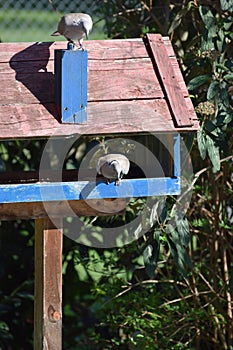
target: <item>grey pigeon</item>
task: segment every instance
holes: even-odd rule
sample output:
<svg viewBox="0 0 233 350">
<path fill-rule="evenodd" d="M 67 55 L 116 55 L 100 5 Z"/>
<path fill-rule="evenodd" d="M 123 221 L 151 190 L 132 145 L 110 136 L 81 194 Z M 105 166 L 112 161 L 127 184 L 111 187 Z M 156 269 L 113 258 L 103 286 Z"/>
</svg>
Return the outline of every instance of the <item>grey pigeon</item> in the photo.
<svg viewBox="0 0 233 350">
<path fill-rule="evenodd" d="M 111 180 L 115 180 L 115 185 L 120 185 L 120 184 L 122 177 L 128 173 L 130 167 L 130 163 L 127 157 L 121 154 L 116 154 L 112 153 L 106 155 L 99 158 L 96 169 L 97 169 L 98 174 L 99 174 L 103 175 L 107 180 L 108 184 Z"/>
<path fill-rule="evenodd" d="M 59 20 L 57 31 L 56 31 L 50 35 L 52 36 L 56 36 L 63 35 L 68 41 L 73 43 L 76 45 L 77 41 L 82 49 L 84 45 L 82 45 L 84 37 L 88 38 L 89 33 L 92 29 L 93 24 L 92 19 L 88 14 L 80 13 L 70 13 L 65 15 Z"/>
</svg>

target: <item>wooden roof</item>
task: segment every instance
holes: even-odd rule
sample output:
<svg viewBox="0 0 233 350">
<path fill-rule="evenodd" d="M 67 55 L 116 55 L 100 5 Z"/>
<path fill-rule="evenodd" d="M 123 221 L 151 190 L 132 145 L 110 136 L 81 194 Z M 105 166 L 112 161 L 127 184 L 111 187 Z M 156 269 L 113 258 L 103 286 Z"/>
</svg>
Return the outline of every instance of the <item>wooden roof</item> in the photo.
<svg viewBox="0 0 233 350">
<path fill-rule="evenodd" d="M 31 43 L 0 43 L 0 139 L 47 137 L 54 135 L 85 134 L 110 134 L 146 132 L 196 131 L 199 125 L 172 47 L 168 38 L 163 38 L 157 34 L 151 34 L 142 39 L 102 40 L 85 41 L 85 47 L 88 51 L 88 119 L 87 123 L 80 125 L 61 124 L 54 102 L 54 49 L 66 49 L 67 42 Z"/>
</svg>

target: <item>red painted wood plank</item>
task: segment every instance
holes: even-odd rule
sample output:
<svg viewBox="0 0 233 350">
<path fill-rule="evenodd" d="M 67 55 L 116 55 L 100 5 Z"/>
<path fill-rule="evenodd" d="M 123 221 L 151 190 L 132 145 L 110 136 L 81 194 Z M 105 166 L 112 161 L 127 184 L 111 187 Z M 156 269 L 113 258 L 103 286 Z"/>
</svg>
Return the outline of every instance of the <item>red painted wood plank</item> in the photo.
<svg viewBox="0 0 233 350">
<path fill-rule="evenodd" d="M 175 58 L 176 56 L 172 45 L 169 37 L 167 36 L 165 37 L 163 37 L 163 41 L 167 51 L 167 53 L 169 57 L 173 57 Z"/>
<path fill-rule="evenodd" d="M 178 127 L 189 127 L 193 125 L 191 118 L 190 118 L 186 104 L 184 102 L 184 97 L 181 89 L 177 81 L 175 73 L 173 68 L 168 57 L 167 52 L 162 36 L 158 37 L 158 35 L 148 34 L 146 37 L 146 43 L 152 55 L 152 59 L 155 66 L 156 72 L 160 78 L 160 82 L 164 89 L 164 92 L 167 98 L 171 113 L 174 117 L 176 123 Z"/>
<path fill-rule="evenodd" d="M 0 57 L 0 61 L 4 60 L 4 55 L 8 54 L 6 58 L 6 62 L 10 61 L 11 67 L 15 69 L 19 73 L 23 71 L 29 73 L 32 71 L 38 70 L 37 71 L 46 69 L 53 71 L 53 60 L 54 48 L 66 48 L 66 42 L 59 42 L 57 43 L 43 43 L 39 44 L 21 43 L 1 43 L 0 47 L 2 50 Z M 106 58 L 106 54 L 110 57 L 103 62 L 108 70 L 108 65 L 106 61 L 111 59 L 117 62 L 117 56 L 112 57 L 113 52 L 124 57 L 128 54 L 127 45 L 134 45 L 132 56 L 127 56 L 131 59 L 138 56 L 142 59 L 147 56 L 144 46 L 143 55 L 138 51 L 138 45 L 142 49 L 143 44 L 141 39 L 129 39 L 127 40 L 117 40 L 95 41 L 87 42 L 90 46 L 89 59 L 89 69 L 91 69 L 93 63 L 93 69 L 97 69 L 101 62 L 101 60 L 96 61 L 96 54 L 103 50 L 104 51 L 100 54 Z M 174 52 L 168 38 L 163 38 L 169 55 L 172 55 L 174 59 L 174 63 L 177 62 L 174 56 Z M 0 65 L 0 71 L 4 73 L 9 71 L 5 65 Z M 27 64 L 29 60 L 31 64 Z M 114 69 L 113 65 L 110 69 Z M 111 55 L 108 55 L 110 51 Z M 180 82 L 183 82 L 182 78 Z M 103 66 L 102 64 L 101 71 Z"/>
<path fill-rule="evenodd" d="M 85 49 L 87 49 L 89 54 L 89 59 L 96 59 L 100 60 L 113 59 L 139 58 L 148 57 L 148 55 L 142 39 L 118 39 L 114 40 L 93 40 L 85 41 Z M 47 60 L 47 58 L 54 59 L 54 49 L 67 49 L 67 42 L 63 42 L 30 43 L 0 43 L 0 62 L 9 62 L 10 60 L 15 61 Z"/>
<path fill-rule="evenodd" d="M 118 99 L 115 95 L 118 89 L 121 94 L 123 99 L 134 98 L 132 97 L 140 98 L 139 91 L 143 97 L 152 98 L 162 98 L 164 95 L 158 81 L 151 64 L 151 60 L 149 59 L 115 60 L 109 60 L 103 61 L 89 60 L 89 101 L 98 100 L 105 100 Z M 54 101 L 53 92 L 53 77 L 54 63 L 52 59 L 47 62 L 43 60 L 38 67 L 37 61 L 13 62 L 11 67 L 6 63 L 0 64 L 0 85 L 4 86 L 4 90 L 0 96 L 0 103 L 5 103 L 7 98 L 7 103 L 12 103 L 12 101 L 26 103 L 30 103 L 30 99 L 37 97 L 31 93 L 36 89 L 37 95 L 43 97 L 43 101 Z M 177 80 L 184 96 L 188 96 L 188 92 L 182 76 L 180 72 L 179 67 L 175 58 L 170 58 Z M 121 90 L 123 82 L 128 91 L 123 92 Z M 31 91 L 25 86 L 32 86 Z M 133 91 L 137 91 L 135 97 Z M 98 94 L 104 95 L 98 98 Z M 103 80 L 102 78 L 103 73 L 105 75 Z M 118 87 L 120 81 L 121 87 Z M 112 99 L 110 93 L 113 93 Z"/>
<path fill-rule="evenodd" d="M 88 41 L 86 46 L 89 51 L 89 91 L 88 122 L 84 125 L 60 125 L 58 113 L 54 105 L 53 70 L 54 48 L 66 48 L 66 42 L 34 44 L 30 43 L 0 44 L 0 62 L 7 61 L 0 64 L 0 84 L 5 87 L 0 96 L 0 139 L 9 138 L 45 137 L 53 135 L 55 131 L 59 134 L 71 134 L 76 132 L 83 134 L 109 134 L 123 132 L 142 132 L 146 131 L 164 132 L 174 130 L 196 130 L 198 126 L 196 116 L 189 98 L 183 98 L 182 103 L 186 105 L 189 111 L 189 115 L 195 124 L 187 127 L 174 124 L 166 102 L 163 98 L 164 94 L 161 90 L 151 62 L 142 39 L 129 39 L 125 40 Z M 187 96 L 187 90 L 171 45 L 169 41 L 165 40 L 168 60 L 173 68 L 174 74 L 182 91 L 183 96 Z M 159 40 L 160 35 L 153 35 L 154 40 Z"/>
<path fill-rule="evenodd" d="M 187 89 L 186 85 L 184 81 L 183 75 L 182 75 L 180 67 L 176 58 L 176 56 L 171 42 L 169 38 L 170 37 L 163 37 L 163 39 L 171 64 L 174 70 L 175 75 L 178 83 L 185 97 L 189 96 L 189 93 Z"/>
<path fill-rule="evenodd" d="M 45 137 L 55 135 L 88 134 L 111 134 L 135 132 L 160 131 L 171 131 L 175 129 L 167 106 L 164 99 L 156 100 L 121 101 L 90 103 L 88 105 L 88 123 L 80 125 L 61 125 L 56 118 L 57 112 L 53 104 L 47 104 L 0 106 L 0 139 L 11 138 Z"/>
<path fill-rule="evenodd" d="M 8 74 L 0 74 L 0 86 L 5 86 L 0 95 L 0 104 L 5 105 L 12 105 L 16 104 L 20 105 L 29 104 L 35 104 L 49 102 L 54 102 L 54 77 L 52 72 L 45 73 L 41 73 L 17 75 L 17 80 L 15 77 Z"/>
<path fill-rule="evenodd" d="M 151 59 L 149 57 L 145 58 L 129 58 L 114 60 L 116 59 L 97 60 L 88 58 L 88 67 L 89 71 L 93 70 L 94 71 L 123 70 L 148 69 L 153 70 L 153 67 L 151 63 Z M 0 63 L 0 72 L 3 74 L 8 74 L 16 72 L 22 74 L 27 74 L 32 73 L 36 71 L 41 71 L 45 70 L 53 72 L 54 70 L 54 60 L 50 58 L 48 60 L 30 61 L 24 60 L 26 61 L 16 61 L 4 62 Z"/>
<path fill-rule="evenodd" d="M 107 61 L 107 66 L 102 60 L 98 65 L 96 70 L 97 62 L 92 60 L 89 61 L 88 88 L 88 101 L 120 100 L 150 98 L 161 98 L 164 96 L 149 60 L 138 60 L 128 59 L 123 61 Z M 6 68 L 4 73 L 0 74 L 0 85 L 5 87 L 0 96 L 0 104 L 10 104 L 19 103 L 23 104 L 53 102 L 54 100 L 54 88 L 53 61 L 49 61 L 49 65 L 44 61 L 35 61 L 28 62 L 13 62 L 11 67 L 7 67 L 6 64 L 0 64 Z M 43 68 L 42 62 L 46 63 Z"/>
<path fill-rule="evenodd" d="M 177 58 L 171 57 L 170 58 L 170 62 L 173 68 L 174 72 L 174 73 L 176 77 L 177 82 L 181 90 L 184 97 L 188 97 L 189 96 L 189 92 L 188 91 L 183 77 L 181 73 L 180 68 L 176 59 Z"/>
<path fill-rule="evenodd" d="M 0 106 L 0 139 L 24 138 L 43 137 L 78 134 L 84 135 L 97 134 L 112 134 L 140 132 L 168 132 L 178 130 L 174 126 L 172 119 L 165 100 L 162 99 L 158 100 L 145 100 L 122 102 L 124 101 L 89 103 L 88 108 L 88 123 L 80 125 L 61 125 L 56 118 L 57 112 L 53 104 L 20 105 L 8 106 Z M 187 130 L 197 130 L 196 125 L 192 128 L 187 128 Z M 186 130 L 184 127 L 182 130 Z"/>
</svg>

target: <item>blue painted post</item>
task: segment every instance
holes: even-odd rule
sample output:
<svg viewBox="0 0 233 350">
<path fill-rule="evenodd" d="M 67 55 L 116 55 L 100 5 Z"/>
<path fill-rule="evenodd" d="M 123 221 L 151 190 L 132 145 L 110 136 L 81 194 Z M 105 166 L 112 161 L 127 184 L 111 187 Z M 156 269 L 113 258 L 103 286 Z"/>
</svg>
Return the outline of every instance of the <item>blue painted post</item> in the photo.
<svg viewBox="0 0 233 350">
<path fill-rule="evenodd" d="M 181 166 L 180 157 L 181 157 L 180 152 L 181 152 L 180 147 L 180 134 L 174 134 L 173 139 L 173 159 L 174 163 L 173 176 L 179 180 L 179 185 L 180 183 L 181 170 Z"/>
<path fill-rule="evenodd" d="M 68 50 L 55 50 L 55 65 L 54 69 L 55 73 L 55 97 L 56 103 L 60 110 L 61 118 L 61 123 L 83 123 L 87 121 L 87 104 L 88 66 L 88 52 L 85 50 L 74 50 L 72 45 L 68 45 Z"/>
</svg>

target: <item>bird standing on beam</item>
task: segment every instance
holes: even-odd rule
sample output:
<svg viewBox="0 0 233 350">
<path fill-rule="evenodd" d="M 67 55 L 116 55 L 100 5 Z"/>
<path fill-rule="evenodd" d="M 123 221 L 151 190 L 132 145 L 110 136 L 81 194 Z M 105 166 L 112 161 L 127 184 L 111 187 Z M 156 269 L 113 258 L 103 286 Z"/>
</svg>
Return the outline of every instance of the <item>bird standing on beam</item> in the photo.
<svg viewBox="0 0 233 350">
<path fill-rule="evenodd" d="M 115 180 L 115 185 L 120 185 L 122 177 L 128 173 L 130 167 L 130 163 L 127 157 L 121 154 L 117 154 L 111 153 L 113 154 L 108 154 L 99 158 L 96 169 L 97 169 L 98 174 L 102 175 L 107 179 L 107 183 L 108 185 L 111 180 Z"/>
<path fill-rule="evenodd" d="M 91 16 L 87 14 L 81 13 L 70 13 L 65 15 L 59 20 L 57 31 L 56 31 L 50 35 L 53 36 L 57 36 L 62 35 L 70 42 L 77 46 L 77 41 L 79 44 L 79 48 L 83 50 L 83 38 L 85 37 L 88 39 L 89 34 L 92 29 L 93 24 Z"/>
</svg>

